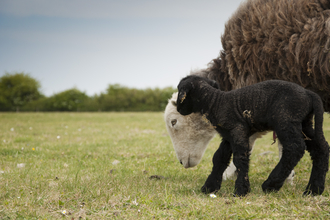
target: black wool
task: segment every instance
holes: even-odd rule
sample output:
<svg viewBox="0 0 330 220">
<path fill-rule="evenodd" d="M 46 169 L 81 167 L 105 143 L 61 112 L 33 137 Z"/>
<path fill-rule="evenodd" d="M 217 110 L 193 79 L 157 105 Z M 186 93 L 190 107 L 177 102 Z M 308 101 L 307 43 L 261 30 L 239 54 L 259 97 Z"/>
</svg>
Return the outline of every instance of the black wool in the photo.
<svg viewBox="0 0 330 220">
<path fill-rule="evenodd" d="M 219 89 L 219 85 L 214 81 L 203 77 L 191 75 L 181 80 L 178 86 L 177 110 L 180 114 L 185 115 L 198 112 L 206 117 L 222 137 L 222 141 L 219 148 L 213 156 L 213 169 L 201 190 L 206 193 L 219 190 L 221 186 L 222 176 L 230 161 L 231 155 L 233 155 L 233 161 L 237 169 L 238 175 L 235 185 L 235 195 L 244 196 L 250 191 L 250 186 L 248 174 L 249 166 L 249 137 L 256 133 L 271 130 L 275 131 L 283 147 L 283 154 L 281 159 L 262 186 L 263 192 L 277 191 L 281 188 L 285 180 L 304 154 L 305 148 L 309 152 L 313 161 L 312 173 L 304 194 L 320 195 L 324 190 L 325 177 L 328 170 L 329 156 L 329 146 L 324 137 L 322 128 L 324 111 L 321 98 L 315 93 L 296 84 L 279 80 L 269 80 L 239 89 L 226 92 Z M 315 116 L 315 130 L 313 126 L 313 116 Z"/>
</svg>

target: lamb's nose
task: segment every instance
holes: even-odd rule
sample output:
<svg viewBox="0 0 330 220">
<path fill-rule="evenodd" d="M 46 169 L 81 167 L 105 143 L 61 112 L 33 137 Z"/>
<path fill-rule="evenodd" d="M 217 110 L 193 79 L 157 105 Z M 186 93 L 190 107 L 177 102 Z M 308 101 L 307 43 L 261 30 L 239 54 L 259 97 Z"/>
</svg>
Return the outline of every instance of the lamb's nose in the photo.
<svg viewBox="0 0 330 220">
<path fill-rule="evenodd" d="M 181 160 L 180 159 L 180 164 L 182 164 L 183 165 Z"/>
</svg>

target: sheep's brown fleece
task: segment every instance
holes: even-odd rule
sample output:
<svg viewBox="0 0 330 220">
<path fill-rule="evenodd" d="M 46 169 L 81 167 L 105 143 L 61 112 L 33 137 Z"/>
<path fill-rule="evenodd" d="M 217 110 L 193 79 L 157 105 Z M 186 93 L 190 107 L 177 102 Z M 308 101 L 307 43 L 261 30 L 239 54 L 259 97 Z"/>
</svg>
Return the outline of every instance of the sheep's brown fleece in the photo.
<svg viewBox="0 0 330 220">
<path fill-rule="evenodd" d="M 208 68 L 201 71 L 199 75 L 215 80 L 220 84 L 221 89 L 227 91 L 271 79 L 278 79 L 296 83 L 304 87 L 317 93 L 322 99 L 324 108 L 326 112 L 330 112 L 330 1 L 326 0 L 248 0 L 243 3 L 227 22 L 225 26 L 225 31 L 221 38 L 222 46 L 219 57 L 210 62 Z"/>
<path fill-rule="evenodd" d="M 328 170 L 329 156 L 329 146 L 325 139 L 322 128 L 323 122 L 323 108 L 321 99 L 317 94 L 296 84 L 280 80 L 270 80 L 227 92 L 221 91 L 215 81 L 202 77 L 192 75 L 182 79 L 178 86 L 177 111 L 184 116 L 193 113 L 200 113 L 206 117 L 222 137 L 222 141 L 219 148 L 213 156 L 213 166 L 212 171 L 202 188 L 202 192 L 212 192 L 220 189 L 223 173 L 227 167 L 233 153 L 233 161 L 237 169 L 238 174 L 235 186 L 235 195 L 245 196 L 250 190 L 248 174 L 249 166 L 249 137 L 256 133 L 271 130 L 275 131 L 283 147 L 283 154 L 280 161 L 263 184 L 262 189 L 266 192 L 279 190 L 288 176 L 304 154 L 306 148 L 309 152 L 313 162 L 313 166 L 309 182 L 304 193 L 308 194 L 319 195 L 323 193 L 326 174 Z M 315 122 L 315 131 L 313 127 L 313 115 Z"/>
</svg>

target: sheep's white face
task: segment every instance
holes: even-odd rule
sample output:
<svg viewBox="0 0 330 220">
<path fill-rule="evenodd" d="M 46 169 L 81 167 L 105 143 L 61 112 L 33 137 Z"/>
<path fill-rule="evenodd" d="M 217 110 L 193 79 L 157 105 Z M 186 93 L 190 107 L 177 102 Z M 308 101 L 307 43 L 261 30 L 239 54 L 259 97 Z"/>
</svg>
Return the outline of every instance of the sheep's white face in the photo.
<svg viewBox="0 0 330 220">
<path fill-rule="evenodd" d="M 178 93 L 174 93 L 168 103 L 165 110 L 164 117 L 167 129 L 170 135 L 177 157 L 181 164 L 186 168 L 193 167 L 197 165 L 200 161 L 206 149 L 209 142 L 214 136 L 217 133 L 210 124 L 203 120 L 201 114 L 197 113 L 193 113 L 189 115 L 184 116 L 179 113 L 176 108 L 176 104 Z"/>
</svg>

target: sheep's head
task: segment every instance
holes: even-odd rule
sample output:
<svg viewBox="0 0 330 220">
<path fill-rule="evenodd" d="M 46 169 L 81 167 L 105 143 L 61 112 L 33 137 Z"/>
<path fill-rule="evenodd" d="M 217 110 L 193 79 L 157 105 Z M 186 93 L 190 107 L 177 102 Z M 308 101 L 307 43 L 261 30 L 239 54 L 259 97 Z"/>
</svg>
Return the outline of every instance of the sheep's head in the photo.
<svg viewBox="0 0 330 220">
<path fill-rule="evenodd" d="M 168 103 L 165 110 L 164 117 L 167 129 L 171 139 L 178 159 L 185 168 L 196 166 L 200 161 L 206 149 L 209 142 L 214 136 L 216 132 L 211 125 L 204 121 L 200 113 L 193 113 L 189 115 L 185 116 L 181 115 L 176 109 L 178 96 L 178 93 L 174 93 Z"/>
<path fill-rule="evenodd" d="M 186 77 L 181 80 L 178 86 L 177 110 L 180 114 L 184 115 L 188 115 L 192 113 L 195 113 L 200 112 L 200 105 L 198 105 L 199 101 L 198 99 L 199 95 L 197 94 L 201 91 L 199 89 L 203 87 L 203 86 L 207 86 L 209 85 L 213 87 L 214 88 L 219 89 L 219 85 L 214 81 L 203 77 L 192 75 Z"/>
</svg>

